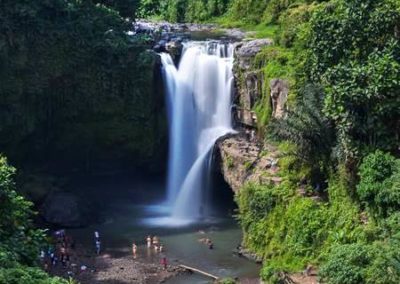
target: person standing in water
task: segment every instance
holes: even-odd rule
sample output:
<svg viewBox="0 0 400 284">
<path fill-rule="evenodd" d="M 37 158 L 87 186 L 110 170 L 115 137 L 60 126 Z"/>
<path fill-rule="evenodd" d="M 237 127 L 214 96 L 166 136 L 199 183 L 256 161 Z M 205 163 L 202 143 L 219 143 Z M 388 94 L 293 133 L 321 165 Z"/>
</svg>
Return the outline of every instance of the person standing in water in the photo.
<svg viewBox="0 0 400 284">
<path fill-rule="evenodd" d="M 136 246 L 135 242 L 133 242 L 132 247 L 133 258 L 136 259 L 137 255 L 137 244 Z"/>
<path fill-rule="evenodd" d="M 154 246 L 158 246 L 159 244 L 159 240 L 157 236 L 154 236 L 152 242 Z"/>
<path fill-rule="evenodd" d="M 147 248 L 151 248 L 152 243 L 152 239 L 150 235 L 149 235 L 146 240 L 147 244 Z"/>
<path fill-rule="evenodd" d="M 162 255 L 160 261 L 160 263 L 165 271 L 167 268 L 167 259 L 165 255 Z"/>
<path fill-rule="evenodd" d="M 96 240 L 95 244 L 96 250 L 96 254 L 99 255 L 101 251 L 101 244 L 100 240 Z"/>
</svg>

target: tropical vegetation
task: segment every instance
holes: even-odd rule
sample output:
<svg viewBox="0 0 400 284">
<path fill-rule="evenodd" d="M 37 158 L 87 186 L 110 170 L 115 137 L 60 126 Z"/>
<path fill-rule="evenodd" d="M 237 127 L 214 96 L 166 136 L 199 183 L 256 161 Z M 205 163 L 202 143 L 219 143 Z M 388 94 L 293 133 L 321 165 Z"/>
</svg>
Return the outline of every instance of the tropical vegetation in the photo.
<svg viewBox="0 0 400 284">
<path fill-rule="evenodd" d="M 264 143 L 277 145 L 281 152 L 280 165 L 281 185 L 251 183 L 244 186 L 236 197 L 239 207 L 238 218 L 244 230 L 244 245 L 265 259 L 261 275 L 266 283 L 286 283 L 284 277 L 288 273 L 300 271 L 311 265 L 319 268 L 319 278 L 325 283 L 400 283 L 400 258 L 398 226 L 400 210 L 399 148 L 400 122 L 400 5 L 398 1 L 386 0 L 335 0 L 327 1 L 277 0 L 187 1 L 142 1 L 147 4 L 157 2 L 160 9 L 150 10 L 149 15 L 173 21 L 190 21 L 215 22 L 227 27 L 240 27 L 252 31 L 252 37 L 272 37 L 275 43 L 260 52 L 253 61 L 253 71 L 263 73 L 263 96 L 257 100 L 254 110 L 259 118 L 258 129 L 265 137 Z M 287 114 L 281 119 L 273 119 L 269 92 L 269 80 L 280 77 L 290 84 Z"/>
<path fill-rule="evenodd" d="M 57 163 L 87 171 L 116 161 L 151 168 L 165 147 L 165 133 L 163 99 L 158 88 L 157 57 L 148 49 L 152 43 L 148 36 L 128 34 L 135 16 L 178 22 L 211 22 L 226 27 L 239 27 L 252 32 L 251 38 L 271 37 L 275 43 L 263 49 L 252 62 L 252 71 L 261 73 L 264 77 L 262 96 L 257 100 L 254 110 L 259 118 L 258 131 L 264 135 L 262 143 L 275 145 L 281 153 L 279 165 L 282 182 L 278 184 L 247 183 L 237 195 L 238 219 L 244 231 L 243 245 L 263 258 L 262 279 L 267 283 L 284 283 L 283 275 L 304 270 L 308 266 L 316 267 L 321 281 L 330 284 L 400 284 L 400 2 L 395 0 L 185 0 L 23 0 L 19 1 L 3 0 L 0 12 L 0 151 L 21 169 L 45 167 L 51 170 L 56 156 Z M 65 283 L 63 279 L 51 278 L 38 268 L 37 258 L 40 246 L 45 243 L 43 231 L 34 228 L 32 205 L 16 192 L 15 170 L 2 155 L 0 164 L 0 283 L 45 283 Z M 288 110 L 282 119 L 272 118 L 269 81 L 274 78 L 286 80 L 290 87 Z"/>
</svg>

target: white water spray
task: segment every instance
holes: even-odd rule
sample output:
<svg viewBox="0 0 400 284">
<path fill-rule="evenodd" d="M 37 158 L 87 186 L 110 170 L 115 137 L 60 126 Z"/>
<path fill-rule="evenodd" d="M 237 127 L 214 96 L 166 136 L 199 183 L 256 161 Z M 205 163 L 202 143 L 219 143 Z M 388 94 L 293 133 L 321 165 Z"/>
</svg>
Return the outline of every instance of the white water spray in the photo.
<svg viewBox="0 0 400 284">
<path fill-rule="evenodd" d="M 184 45 L 183 55 L 178 70 L 175 66 L 169 54 L 161 54 L 168 98 L 167 102 L 169 122 L 170 142 L 168 172 L 168 202 L 172 207 L 172 219 L 190 222 L 204 217 L 207 200 L 207 195 L 209 184 L 211 151 L 217 139 L 226 134 L 233 131 L 231 123 L 231 97 L 233 81 L 232 67 L 233 63 L 233 45 L 215 42 L 189 42 Z"/>
</svg>

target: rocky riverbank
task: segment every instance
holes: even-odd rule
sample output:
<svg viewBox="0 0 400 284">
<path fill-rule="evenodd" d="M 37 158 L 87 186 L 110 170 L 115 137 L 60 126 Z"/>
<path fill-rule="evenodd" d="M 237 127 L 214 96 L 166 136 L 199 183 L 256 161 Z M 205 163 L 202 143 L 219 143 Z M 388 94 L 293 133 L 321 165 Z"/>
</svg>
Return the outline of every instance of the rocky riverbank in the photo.
<svg viewBox="0 0 400 284">
<path fill-rule="evenodd" d="M 112 284 L 135 283 L 140 284 L 152 284 L 163 283 L 167 280 L 185 271 L 175 265 L 168 265 L 167 269 L 163 269 L 159 262 L 159 257 L 155 256 L 149 257 L 149 253 L 146 248 L 140 247 L 136 258 L 133 257 L 128 247 L 117 252 L 107 252 L 97 255 L 83 247 L 82 245 L 78 245 L 75 249 L 70 250 L 70 262 L 68 266 L 64 267 L 60 264 L 50 268 L 49 272 L 54 275 L 66 278 L 71 278 L 77 281 L 81 284 L 105 284 L 103 283 Z"/>
</svg>

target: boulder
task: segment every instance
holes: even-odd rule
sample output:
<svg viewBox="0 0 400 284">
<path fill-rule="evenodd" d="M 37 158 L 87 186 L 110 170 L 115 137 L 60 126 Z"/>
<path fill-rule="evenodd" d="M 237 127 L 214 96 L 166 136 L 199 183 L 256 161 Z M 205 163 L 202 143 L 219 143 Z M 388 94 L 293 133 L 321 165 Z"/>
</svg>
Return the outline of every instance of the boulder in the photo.
<svg viewBox="0 0 400 284">
<path fill-rule="evenodd" d="M 64 192 L 54 192 L 49 194 L 45 200 L 40 211 L 41 215 L 46 222 L 56 225 L 64 227 L 78 227 L 87 226 L 90 221 L 89 215 L 87 211 L 88 206 L 81 200 L 76 196 L 70 193 Z"/>
<path fill-rule="evenodd" d="M 167 52 L 171 55 L 175 62 L 177 62 L 181 55 L 183 50 L 183 46 L 182 41 L 181 39 L 177 39 L 166 43 L 165 48 L 166 52 Z"/>
<path fill-rule="evenodd" d="M 271 94 L 270 92 L 273 111 L 272 116 L 275 118 L 282 118 L 285 113 L 285 108 L 288 96 L 289 90 L 289 85 L 287 81 L 280 79 L 272 79 L 270 82 L 270 86 Z"/>
<path fill-rule="evenodd" d="M 236 59 L 238 62 L 239 67 L 244 70 L 249 70 L 251 67 L 251 63 L 255 56 L 265 47 L 269 46 L 273 44 L 273 41 L 270 39 L 256 39 L 258 40 L 253 40 L 236 44 L 235 49 L 235 53 Z"/>
</svg>

